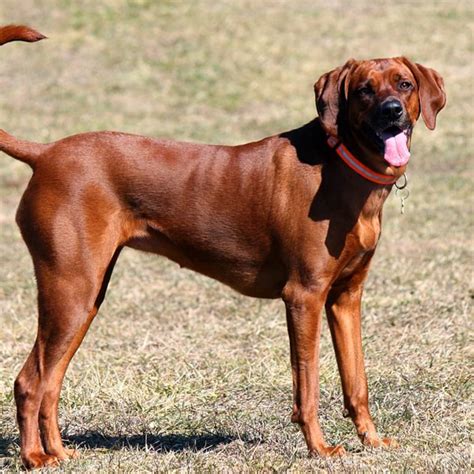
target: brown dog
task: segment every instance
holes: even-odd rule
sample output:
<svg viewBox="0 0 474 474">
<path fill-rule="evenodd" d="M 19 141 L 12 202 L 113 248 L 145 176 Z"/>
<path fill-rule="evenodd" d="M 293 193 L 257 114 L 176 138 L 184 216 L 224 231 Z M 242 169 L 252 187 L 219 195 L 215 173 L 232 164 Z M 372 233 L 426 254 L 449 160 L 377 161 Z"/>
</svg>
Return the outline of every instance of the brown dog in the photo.
<svg viewBox="0 0 474 474">
<path fill-rule="evenodd" d="M 421 113 L 428 128 L 434 129 L 436 116 L 445 104 L 443 81 L 437 72 L 403 58 L 352 61 L 322 76 L 314 87 L 319 118 L 297 129 L 240 146 L 217 146 L 176 142 L 112 132 L 84 133 L 46 145 L 22 141 L 0 131 L 0 150 L 30 165 L 34 172 L 18 208 L 17 221 L 32 257 L 38 286 L 39 325 L 36 342 L 14 385 L 21 439 L 21 456 L 26 467 L 52 465 L 75 454 L 63 446 L 57 420 L 58 401 L 65 371 L 103 300 L 111 273 L 123 246 L 161 254 L 184 266 L 223 282 L 243 294 L 261 298 L 282 298 L 285 303 L 291 351 L 294 398 L 292 420 L 300 424 L 310 453 L 325 456 L 344 454 L 343 446 L 327 446 L 318 422 L 318 352 L 322 310 L 325 306 L 335 348 L 344 394 L 344 405 L 363 443 L 372 447 L 396 445 L 391 439 L 379 437 L 369 412 L 367 386 L 361 342 L 360 304 L 364 281 L 380 235 L 382 207 L 395 181 L 404 174 L 408 160 L 412 128 Z M 0 30 L 0 42 L 42 39 L 42 35 L 23 27 Z"/>
</svg>

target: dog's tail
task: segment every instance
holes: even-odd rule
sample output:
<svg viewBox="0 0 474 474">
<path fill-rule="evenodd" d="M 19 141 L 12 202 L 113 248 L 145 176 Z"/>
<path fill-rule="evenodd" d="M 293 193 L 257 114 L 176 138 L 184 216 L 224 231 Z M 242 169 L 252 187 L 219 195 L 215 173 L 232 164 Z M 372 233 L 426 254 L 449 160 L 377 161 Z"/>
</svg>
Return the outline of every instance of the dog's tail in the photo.
<svg viewBox="0 0 474 474">
<path fill-rule="evenodd" d="M 29 27 L 22 25 L 8 25 L 6 26 L 0 27 L 0 45 L 13 41 L 35 42 L 47 38 L 44 35 Z"/>
<path fill-rule="evenodd" d="M 19 140 L 0 129 L 0 150 L 15 158 L 28 164 L 33 167 L 38 157 L 48 146 L 41 144 Z M 0 45 L 13 41 L 35 42 L 47 38 L 44 35 L 29 27 L 21 25 L 7 25 L 0 28 Z"/>
<path fill-rule="evenodd" d="M 14 137 L 3 130 L 0 130 L 0 150 L 13 157 L 29 165 L 34 169 L 35 168 L 35 164 L 40 155 L 46 151 L 51 146 L 47 144 L 43 144 L 21 140 Z"/>
</svg>

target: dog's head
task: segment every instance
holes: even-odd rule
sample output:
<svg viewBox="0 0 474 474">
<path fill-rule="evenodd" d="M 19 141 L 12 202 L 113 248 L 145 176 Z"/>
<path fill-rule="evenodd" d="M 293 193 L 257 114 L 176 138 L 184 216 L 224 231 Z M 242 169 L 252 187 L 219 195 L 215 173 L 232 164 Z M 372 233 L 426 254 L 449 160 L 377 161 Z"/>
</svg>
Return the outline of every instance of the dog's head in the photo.
<svg viewBox="0 0 474 474">
<path fill-rule="evenodd" d="M 444 106 L 446 101 L 443 80 L 439 74 L 434 70 L 412 62 L 404 57 L 387 59 L 379 59 L 363 61 L 349 60 L 342 66 L 323 75 L 315 84 L 316 104 L 321 124 L 327 133 L 350 143 L 355 143 L 365 156 L 369 156 L 376 169 L 387 172 L 390 167 L 397 168 L 404 167 L 408 161 L 411 133 L 415 124 L 421 113 L 426 126 L 433 131 L 435 127 L 437 114 Z"/>
</svg>

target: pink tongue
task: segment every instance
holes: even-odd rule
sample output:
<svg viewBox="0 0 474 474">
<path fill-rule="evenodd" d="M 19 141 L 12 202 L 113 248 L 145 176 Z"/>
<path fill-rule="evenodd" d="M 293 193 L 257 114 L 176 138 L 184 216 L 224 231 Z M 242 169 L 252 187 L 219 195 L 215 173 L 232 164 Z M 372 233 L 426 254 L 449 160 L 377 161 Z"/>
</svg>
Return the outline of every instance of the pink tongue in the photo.
<svg viewBox="0 0 474 474">
<path fill-rule="evenodd" d="M 384 158 L 390 165 L 399 167 L 404 165 L 408 162 L 410 157 L 410 153 L 407 146 L 407 135 L 403 132 L 401 132 L 396 135 L 393 135 L 389 133 L 384 133 L 382 137 L 385 145 Z"/>
</svg>

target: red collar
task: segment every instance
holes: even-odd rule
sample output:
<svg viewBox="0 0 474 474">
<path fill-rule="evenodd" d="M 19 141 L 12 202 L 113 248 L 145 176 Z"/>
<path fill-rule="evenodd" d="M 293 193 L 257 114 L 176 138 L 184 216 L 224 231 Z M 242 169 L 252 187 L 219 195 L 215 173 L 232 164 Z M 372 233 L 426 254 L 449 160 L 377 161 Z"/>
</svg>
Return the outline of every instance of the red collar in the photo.
<svg viewBox="0 0 474 474">
<path fill-rule="evenodd" d="M 364 178 L 374 183 L 382 185 L 390 185 L 395 183 L 398 178 L 390 175 L 381 174 L 374 171 L 369 168 L 357 159 L 336 136 L 329 136 L 327 142 L 330 147 L 334 149 L 339 156 L 351 169 Z"/>
</svg>

